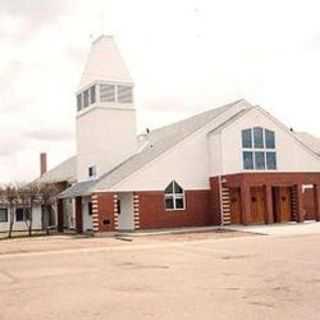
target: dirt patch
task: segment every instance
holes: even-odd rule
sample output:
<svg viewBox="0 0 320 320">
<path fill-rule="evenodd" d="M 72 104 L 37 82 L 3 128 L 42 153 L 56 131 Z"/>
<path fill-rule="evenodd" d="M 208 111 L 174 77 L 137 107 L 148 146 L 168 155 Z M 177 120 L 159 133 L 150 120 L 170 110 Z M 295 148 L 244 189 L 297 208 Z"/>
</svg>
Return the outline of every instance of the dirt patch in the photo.
<svg viewBox="0 0 320 320">
<path fill-rule="evenodd" d="M 221 257 L 222 260 L 226 260 L 239 259 L 245 259 L 254 257 L 254 255 L 227 255 L 229 256 L 225 256 Z"/>
<path fill-rule="evenodd" d="M 123 262 L 116 265 L 119 267 L 133 269 L 169 269 L 169 266 L 167 265 L 161 265 L 145 264 L 141 264 L 129 262 Z"/>
</svg>

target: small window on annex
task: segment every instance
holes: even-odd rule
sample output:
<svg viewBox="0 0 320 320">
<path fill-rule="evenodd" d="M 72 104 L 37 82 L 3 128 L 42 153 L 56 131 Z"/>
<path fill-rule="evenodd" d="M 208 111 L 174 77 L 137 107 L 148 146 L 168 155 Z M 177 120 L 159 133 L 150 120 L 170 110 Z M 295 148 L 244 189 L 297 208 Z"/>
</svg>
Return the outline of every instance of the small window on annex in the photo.
<svg viewBox="0 0 320 320">
<path fill-rule="evenodd" d="M 89 166 L 88 169 L 88 175 L 91 179 L 92 178 L 96 177 L 97 172 L 96 171 L 96 166 Z"/>
<path fill-rule="evenodd" d="M 6 208 L 0 208 L 0 223 L 4 223 L 8 222 L 8 209 Z"/>
<path fill-rule="evenodd" d="M 21 222 L 25 220 L 24 217 L 24 209 L 22 208 L 16 208 L 15 214 L 15 218 L 16 222 Z"/>
<path fill-rule="evenodd" d="M 173 181 L 166 187 L 165 192 L 165 206 L 166 210 L 184 210 L 185 208 L 185 195 L 184 191 L 180 185 L 175 181 Z"/>
</svg>

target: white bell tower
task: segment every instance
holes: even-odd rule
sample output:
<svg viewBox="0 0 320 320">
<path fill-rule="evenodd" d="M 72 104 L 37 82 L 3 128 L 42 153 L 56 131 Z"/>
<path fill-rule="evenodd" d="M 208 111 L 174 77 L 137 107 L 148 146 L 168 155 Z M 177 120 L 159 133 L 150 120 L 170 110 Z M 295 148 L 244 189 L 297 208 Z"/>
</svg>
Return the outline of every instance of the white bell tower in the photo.
<svg viewBox="0 0 320 320">
<path fill-rule="evenodd" d="M 134 106 L 134 95 L 133 97 L 134 84 L 130 76 L 126 66 L 120 54 L 112 36 L 108 36 L 102 35 L 93 42 L 81 80 L 79 88 L 77 92 L 77 114 L 76 118 L 77 126 L 77 175 L 78 181 L 82 181 L 96 178 L 107 172 L 135 152 L 137 148 L 136 133 L 136 112 Z"/>
</svg>

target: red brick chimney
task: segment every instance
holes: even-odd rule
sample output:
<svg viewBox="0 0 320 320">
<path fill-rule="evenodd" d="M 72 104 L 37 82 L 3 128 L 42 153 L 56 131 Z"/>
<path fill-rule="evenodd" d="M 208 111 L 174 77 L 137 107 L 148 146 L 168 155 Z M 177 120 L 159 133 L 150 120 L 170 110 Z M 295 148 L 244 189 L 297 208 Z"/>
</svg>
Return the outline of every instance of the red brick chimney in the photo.
<svg viewBox="0 0 320 320">
<path fill-rule="evenodd" d="M 40 176 L 41 176 L 47 172 L 47 154 L 45 153 L 40 153 Z"/>
</svg>

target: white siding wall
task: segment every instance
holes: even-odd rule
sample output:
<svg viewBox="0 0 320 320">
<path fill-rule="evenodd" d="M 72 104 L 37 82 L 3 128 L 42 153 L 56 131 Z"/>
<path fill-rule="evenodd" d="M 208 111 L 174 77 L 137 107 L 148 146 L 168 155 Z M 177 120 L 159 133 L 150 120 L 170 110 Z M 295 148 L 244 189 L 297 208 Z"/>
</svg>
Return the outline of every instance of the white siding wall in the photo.
<svg viewBox="0 0 320 320">
<path fill-rule="evenodd" d="M 91 198 L 89 197 L 85 197 L 83 198 L 82 199 L 82 205 L 83 223 L 83 231 L 92 230 L 92 219 L 91 215 L 89 215 L 88 205 L 91 200 Z"/>
<path fill-rule="evenodd" d="M 223 174 L 230 174 L 243 171 L 242 168 L 241 130 L 258 126 L 272 130 L 275 132 L 277 156 L 277 171 L 291 172 L 310 171 L 320 171 L 320 161 L 285 130 L 263 113 L 256 109 L 253 110 L 237 120 L 230 126 L 223 129 L 221 134 L 222 144 L 222 154 Z"/>
<path fill-rule="evenodd" d="M 77 118 L 77 175 L 78 181 L 88 180 L 88 166 L 96 165 L 97 171 L 97 176 L 104 174 L 115 165 L 123 160 L 129 155 L 136 151 L 137 146 L 136 137 L 136 113 L 134 109 L 130 108 L 93 108 L 92 110 L 83 114 Z"/>
<path fill-rule="evenodd" d="M 37 208 L 33 208 L 32 215 L 33 213 L 33 228 L 34 230 L 38 230 L 42 228 L 41 213 L 41 207 L 35 207 Z M 15 220 L 14 224 L 14 230 L 20 231 L 27 230 L 27 227 L 24 221 L 20 222 L 21 221 L 17 222 Z M 8 211 L 8 217 L 9 221 L 6 223 L 0 223 L 0 232 L 5 232 L 9 230 L 9 227 L 10 215 Z M 14 219 L 15 219 L 15 215 L 14 214 Z"/>
<path fill-rule="evenodd" d="M 184 189 L 209 189 L 209 183 L 208 179 L 209 173 L 209 169 L 208 150 L 206 133 L 196 135 L 193 139 L 188 139 L 183 143 L 144 167 L 144 168 L 123 181 L 123 182 L 116 186 L 116 190 L 126 191 L 143 190 L 163 190 L 174 178 Z"/>
<path fill-rule="evenodd" d="M 244 102 L 239 104 L 216 118 L 212 122 L 159 157 L 121 182 L 112 189 L 115 191 L 162 190 L 174 179 L 184 188 L 190 190 L 205 189 L 209 189 L 210 166 L 210 162 L 209 158 L 213 159 L 220 158 L 221 154 L 216 141 L 208 141 L 208 134 L 212 129 L 222 124 L 230 118 L 248 107 L 248 103 Z M 209 157 L 210 144 L 212 144 L 212 150 Z M 216 151 L 220 154 L 215 155 Z"/>
<path fill-rule="evenodd" d="M 222 161 L 221 140 L 221 134 L 219 133 L 217 134 L 209 134 L 208 137 L 208 144 L 210 164 L 209 165 L 209 172 L 210 176 L 216 176 L 221 174 L 222 172 Z"/>
<path fill-rule="evenodd" d="M 120 230 L 134 230 L 134 220 L 133 199 L 133 193 L 119 193 L 118 198 L 120 201 L 121 212 L 118 217 L 119 227 Z"/>
<path fill-rule="evenodd" d="M 74 227 L 73 212 L 73 199 L 64 199 L 63 202 L 64 220 L 64 227 L 67 228 L 72 228 Z"/>
</svg>

